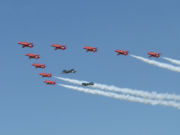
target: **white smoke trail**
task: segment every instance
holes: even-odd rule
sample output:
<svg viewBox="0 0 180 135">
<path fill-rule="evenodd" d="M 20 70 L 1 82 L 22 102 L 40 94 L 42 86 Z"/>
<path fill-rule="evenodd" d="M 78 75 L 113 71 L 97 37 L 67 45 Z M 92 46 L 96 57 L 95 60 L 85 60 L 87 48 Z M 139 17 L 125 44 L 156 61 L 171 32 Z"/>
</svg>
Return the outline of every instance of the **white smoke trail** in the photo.
<svg viewBox="0 0 180 135">
<path fill-rule="evenodd" d="M 129 94 L 137 96 L 140 96 L 144 98 L 149 98 L 161 100 L 163 99 L 174 100 L 180 100 L 180 95 L 172 94 L 165 93 L 149 92 L 144 91 L 140 90 L 131 89 L 127 88 L 120 88 L 115 86 L 111 86 L 102 84 L 94 83 L 95 84 L 90 87 L 95 88 L 106 90 L 117 92 L 126 93 L 124 94 Z M 54 77 L 63 81 L 64 81 L 74 84 L 80 85 L 84 82 L 88 82 L 86 81 L 81 81 L 73 79 L 66 78 L 60 77 Z"/>
<path fill-rule="evenodd" d="M 172 59 L 173 58 L 161 57 L 164 59 L 174 64 L 180 65 L 180 60 Z"/>
<path fill-rule="evenodd" d="M 158 62 L 154 60 L 150 60 L 146 58 L 140 57 L 141 56 L 129 55 L 131 56 L 146 63 L 157 66 L 161 68 L 167 69 L 171 71 L 178 72 L 180 72 L 180 67 L 175 66 L 168 64 L 160 62 Z"/>
<path fill-rule="evenodd" d="M 95 89 L 91 89 L 80 87 L 68 85 L 62 84 L 57 84 L 60 86 L 74 90 L 82 92 L 91 94 L 104 96 L 117 99 L 124 100 L 132 102 L 137 102 L 147 104 L 156 105 L 160 105 L 172 107 L 179 109 L 180 109 L 180 103 L 179 103 L 172 101 L 155 100 L 150 99 L 146 99 L 132 96 L 128 95 L 122 95 L 110 92 L 106 92 L 99 90 Z"/>
</svg>

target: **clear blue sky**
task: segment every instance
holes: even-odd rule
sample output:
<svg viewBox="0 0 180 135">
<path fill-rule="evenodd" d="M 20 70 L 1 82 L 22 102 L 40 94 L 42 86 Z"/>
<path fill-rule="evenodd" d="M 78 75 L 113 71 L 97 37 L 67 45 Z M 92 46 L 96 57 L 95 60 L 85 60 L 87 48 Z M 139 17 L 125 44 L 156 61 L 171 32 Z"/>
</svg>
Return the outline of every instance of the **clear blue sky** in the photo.
<svg viewBox="0 0 180 135">
<path fill-rule="evenodd" d="M 85 94 L 73 91 L 57 86 L 48 86 L 43 83 L 43 79 L 37 75 L 43 69 L 35 69 L 30 65 L 34 62 L 46 63 L 47 67 L 43 72 L 50 72 L 54 75 L 79 79 L 107 84 L 112 84 L 121 87 L 125 87 L 150 91 L 174 93 L 180 94 L 180 74 L 146 64 L 139 61 L 128 56 L 117 56 L 113 51 L 116 49 L 128 49 L 130 53 L 146 57 L 146 51 L 158 51 L 164 56 L 180 59 L 180 9 L 178 0 L 118 0 L 93 0 L 89 1 L 79 0 L 33 0 L 29 1 L 23 0 L 0 0 L 0 15 L 1 19 L 0 27 L 1 51 L 0 55 L 1 65 L 0 106 L 0 134 L 5 135 L 108 135 L 112 134 L 117 135 L 121 134 L 126 135 L 179 135 L 180 131 L 180 111 L 173 108 L 158 106 L 153 106 L 117 100 L 99 96 Z M 63 51 L 59 50 L 55 51 L 49 46 L 53 43 L 57 43 L 64 40 L 67 44 L 67 50 Z M 19 41 L 33 41 L 35 46 L 33 49 L 26 48 L 22 49 L 17 43 Z M 85 52 L 82 47 L 87 45 L 98 47 L 98 52 L 94 54 Z M 30 60 L 23 55 L 26 53 L 40 53 L 40 60 Z M 61 70 L 75 68 L 78 73 L 70 75 L 62 75 Z"/>
</svg>

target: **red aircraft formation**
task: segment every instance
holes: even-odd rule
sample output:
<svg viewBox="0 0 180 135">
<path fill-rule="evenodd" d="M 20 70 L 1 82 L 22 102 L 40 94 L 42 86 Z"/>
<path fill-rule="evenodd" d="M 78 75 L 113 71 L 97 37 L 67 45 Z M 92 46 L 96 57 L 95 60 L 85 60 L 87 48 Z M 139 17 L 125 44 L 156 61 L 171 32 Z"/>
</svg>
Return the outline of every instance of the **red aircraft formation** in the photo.
<svg viewBox="0 0 180 135">
<path fill-rule="evenodd" d="M 52 44 L 51 47 L 54 47 L 55 50 L 62 49 L 60 50 L 65 50 L 66 48 L 65 44 L 59 45 L 61 44 Z M 33 47 L 33 43 L 31 41 L 30 43 L 26 42 L 18 42 L 18 44 L 22 45 L 22 48 L 27 47 L 31 48 Z M 86 52 L 97 52 L 97 48 L 95 47 L 85 46 L 82 48 L 86 50 Z M 37 59 L 41 58 L 39 56 L 39 54 L 36 54 L 28 53 L 24 55 L 29 57 L 29 59 Z M 128 51 L 126 50 L 116 50 L 113 52 L 116 52 L 118 56 L 119 55 L 124 55 L 124 56 L 128 55 Z M 154 57 L 158 58 L 160 57 L 160 53 L 150 52 L 146 53 L 150 56 L 148 57 Z M 44 64 L 35 63 L 31 65 L 34 66 L 36 68 L 40 68 L 44 69 L 46 67 L 45 64 Z M 39 73 L 40 76 L 45 77 L 50 77 L 52 76 L 51 73 Z M 50 85 L 54 85 L 56 84 L 55 81 L 46 80 L 44 81 L 43 82 Z M 69 73 L 69 71 L 66 72 Z M 65 70 L 64 72 L 66 73 Z"/>
<path fill-rule="evenodd" d="M 22 45 L 22 48 L 27 47 L 32 48 L 33 47 L 33 43 L 31 41 L 30 43 L 26 42 L 18 42 L 18 44 Z M 39 54 L 36 54 L 28 53 L 24 55 L 29 57 L 29 59 L 39 59 L 39 57 L 40 59 Z M 35 63 L 31 65 L 34 66 L 36 68 L 40 68 L 44 69 L 46 67 L 45 64 L 44 64 Z M 65 50 L 65 45 L 59 46 L 61 45 L 55 44 L 51 45 L 56 48 L 55 49 L 55 50 L 60 49 Z M 51 77 L 52 76 L 51 73 L 40 73 L 39 75 L 43 77 Z M 45 80 L 47 81 L 42 81 L 45 83 L 51 85 L 55 85 L 56 84 L 55 81 Z"/>
</svg>

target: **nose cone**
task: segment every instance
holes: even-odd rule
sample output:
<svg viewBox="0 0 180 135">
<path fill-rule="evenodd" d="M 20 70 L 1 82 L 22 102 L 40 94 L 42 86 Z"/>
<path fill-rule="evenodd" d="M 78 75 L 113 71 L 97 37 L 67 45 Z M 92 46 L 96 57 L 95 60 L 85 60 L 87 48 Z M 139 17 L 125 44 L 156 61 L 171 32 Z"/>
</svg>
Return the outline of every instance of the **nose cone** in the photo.
<svg viewBox="0 0 180 135">
<path fill-rule="evenodd" d="M 116 52 L 118 52 L 118 50 L 113 51 Z"/>
</svg>

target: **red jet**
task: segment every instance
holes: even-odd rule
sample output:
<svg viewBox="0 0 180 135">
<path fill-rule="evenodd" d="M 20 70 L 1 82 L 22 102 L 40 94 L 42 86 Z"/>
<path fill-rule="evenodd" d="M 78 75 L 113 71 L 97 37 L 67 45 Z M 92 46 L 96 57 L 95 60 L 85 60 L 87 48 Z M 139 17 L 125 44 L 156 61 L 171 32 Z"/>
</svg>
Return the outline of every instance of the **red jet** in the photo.
<svg viewBox="0 0 180 135">
<path fill-rule="evenodd" d="M 39 54 L 26 54 L 24 55 L 29 57 L 29 59 L 36 58 L 34 59 L 39 59 L 39 57 L 40 59 Z"/>
<path fill-rule="evenodd" d="M 35 63 L 31 65 L 34 66 L 37 68 L 45 68 L 45 64 L 41 64 Z"/>
<path fill-rule="evenodd" d="M 45 80 L 44 83 L 51 85 L 55 85 L 56 84 L 55 81 Z"/>
<path fill-rule="evenodd" d="M 43 77 L 51 77 L 51 73 L 41 73 L 38 75 L 41 75 Z"/>
<path fill-rule="evenodd" d="M 65 50 L 66 48 L 65 44 L 61 45 L 57 44 L 53 44 L 50 46 L 55 47 L 55 50 L 62 49 L 60 50 Z"/>
<path fill-rule="evenodd" d="M 18 44 L 22 45 L 22 48 L 27 47 L 32 48 L 33 47 L 33 43 L 31 41 L 30 43 L 24 42 L 18 42 Z"/>
<path fill-rule="evenodd" d="M 146 53 L 150 56 L 148 57 L 154 57 L 159 58 L 160 57 L 160 53 L 150 52 Z"/>
<path fill-rule="evenodd" d="M 96 52 L 97 50 L 97 48 L 96 47 L 92 47 L 86 46 L 82 48 L 86 50 L 86 52 L 92 51 L 90 52 Z"/>
<path fill-rule="evenodd" d="M 117 55 L 126 55 L 124 56 L 128 55 L 128 51 L 126 49 L 125 51 L 121 50 L 115 50 L 116 53 L 117 51 Z"/>
</svg>

